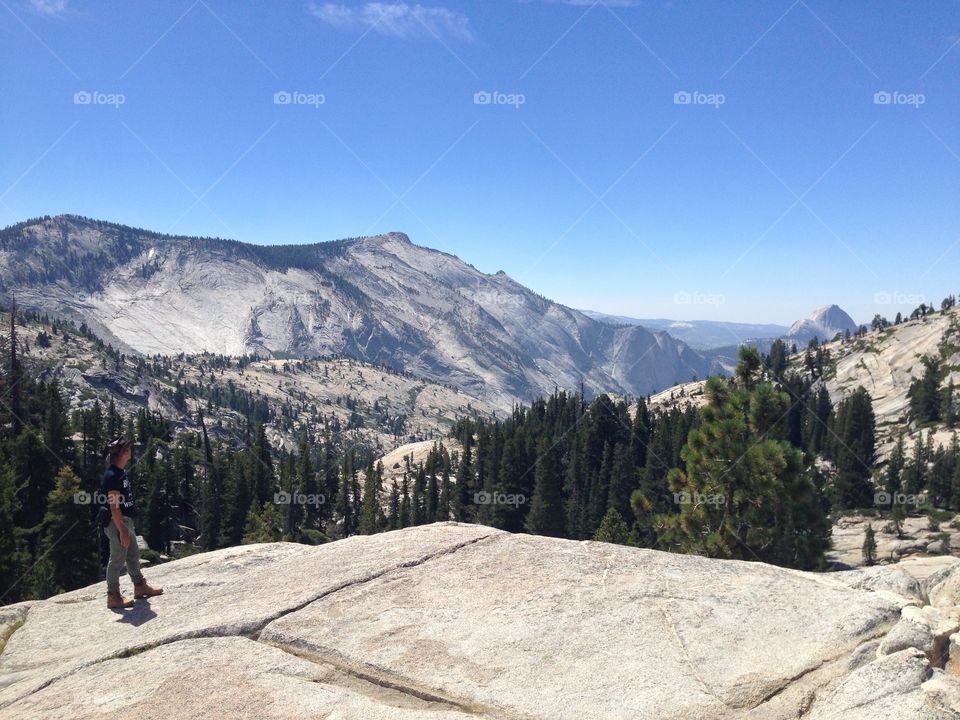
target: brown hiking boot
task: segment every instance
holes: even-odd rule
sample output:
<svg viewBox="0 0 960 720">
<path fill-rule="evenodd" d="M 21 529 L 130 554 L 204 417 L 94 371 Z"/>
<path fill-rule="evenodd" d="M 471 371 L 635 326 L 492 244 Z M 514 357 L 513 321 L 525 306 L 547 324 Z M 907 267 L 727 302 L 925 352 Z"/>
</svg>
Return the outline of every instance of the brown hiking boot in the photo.
<svg viewBox="0 0 960 720">
<path fill-rule="evenodd" d="M 129 600 L 123 597 L 119 591 L 107 593 L 107 605 L 108 609 L 122 609 L 131 607 L 135 604 L 134 600 Z"/>
<path fill-rule="evenodd" d="M 163 588 L 153 588 L 144 580 L 142 583 L 134 584 L 134 597 L 138 599 L 159 595 L 163 593 Z"/>
</svg>

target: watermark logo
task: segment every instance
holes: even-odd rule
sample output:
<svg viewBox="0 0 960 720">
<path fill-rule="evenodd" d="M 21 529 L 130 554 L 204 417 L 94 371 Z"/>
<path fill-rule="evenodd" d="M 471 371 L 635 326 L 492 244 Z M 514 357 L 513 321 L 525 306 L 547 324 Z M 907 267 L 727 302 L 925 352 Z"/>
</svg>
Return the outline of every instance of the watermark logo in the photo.
<svg viewBox="0 0 960 720">
<path fill-rule="evenodd" d="M 726 297 L 722 294 L 681 291 L 674 294 L 674 303 L 678 305 L 701 305 L 720 306 L 726 302 Z"/>
<path fill-rule="evenodd" d="M 73 104 L 78 105 L 109 106 L 117 108 L 125 104 L 126 100 L 125 95 L 121 93 L 108 93 L 97 91 L 88 91 L 84 90 L 75 92 L 73 96 Z"/>
<path fill-rule="evenodd" d="M 874 293 L 874 304 L 879 305 L 907 305 L 916 306 L 925 302 L 925 296 L 917 293 L 906 293 L 895 291 L 891 292 L 887 291 L 882 291 Z"/>
<path fill-rule="evenodd" d="M 720 93 L 706 93 L 699 91 L 676 91 L 673 96 L 673 103 L 676 105 L 685 105 L 706 106 L 718 108 L 725 104 L 726 98 L 724 94 Z"/>
<path fill-rule="evenodd" d="M 478 91 L 474 93 L 473 99 L 474 105 L 501 105 L 512 106 L 516 109 L 525 104 L 526 98 L 524 94 L 520 93 L 505 93 L 498 91 Z"/>
<path fill-rule="evenodd" d="M 722 494 L 703 494 L 695 492 L 691 493 L 685 492 L 674 493 L 673 496 L 674 503 L 678 505 L 714 505 L 718 506 L 724 504 L 726 497 Z"/>
<path fill-rule="evenodd" d="M 503 292 L 498 290 L 480 290 L 475 297 L 476 302 L 482 305 L 492 306 L 513 307 L 521 307 L 524 303 L 522 295 Z"/>
<path fill-rule="evenodd" d="M 880 506 L 903 505 L 911 505 L 916 506 L 926 504 L 926 495 L 898 493 L 891 493 L 883 491 L 876 493 L 874 499 L 875 505 Z"/>
<path fill-rule="evenodd" d="M 79 491 L 73 494 L 73 503 L 79 505 L 89 505 L 93 504 L 100 505 L 108 505 L 108 500 L 107 495 L 98 491 L 92 493 L 84 491 Z"/>
<path fill-rule="evenodd" d="M 318 506 L 325 503 L 325 496 L 322 494 L 306 494 L 298 492 L 292 493 L 282 491 L 274 494 L 274 503 L 280 505 L 309 505 Z"/>
<path fill-rule="evenodd" d="M 490 492 L 482 491 L 474 493 L 474 503 L 478 505 L 508 505 L 516 507 L 526 502 L 526 497 L 522 494 L 511 494 L 496 492 Z"/>
<path fill-rule="evenodd" d="M 924 94 L 920 93 L 908 93 L 897 91 L 887 91 L 884 90 L 874 93 L 873 99 L 874 105 L 896 106 L 898 105 L 911 106 L 916 109 L 925 104 L 926 98 Z"/>
<path fill-rule="evenodd" d="M 325 95 L 321 93 L 307 93 L 299 91 L 287 91 L 278 91 L 273 94 L 273 102 L 275 105 L 294 106 L 307 106 L 317 108 L 325 104 L 326 100 Z"/>
</svg>

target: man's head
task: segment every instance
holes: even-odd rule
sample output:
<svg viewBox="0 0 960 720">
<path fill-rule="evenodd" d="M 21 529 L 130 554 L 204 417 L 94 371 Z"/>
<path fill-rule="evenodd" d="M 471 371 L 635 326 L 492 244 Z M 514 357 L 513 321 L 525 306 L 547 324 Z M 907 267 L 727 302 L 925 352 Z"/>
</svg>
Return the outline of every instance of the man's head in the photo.
<svg viewBox="0 0 960 720">
<path fill-rule="evenodd" d="M 123 468 L 130 459 L 132 454 L 132 440 L 121 436 L 116 438 L 107 445 L 106 450 L 106 457 L 108 462 L 118 467 Z"/>
</svg>

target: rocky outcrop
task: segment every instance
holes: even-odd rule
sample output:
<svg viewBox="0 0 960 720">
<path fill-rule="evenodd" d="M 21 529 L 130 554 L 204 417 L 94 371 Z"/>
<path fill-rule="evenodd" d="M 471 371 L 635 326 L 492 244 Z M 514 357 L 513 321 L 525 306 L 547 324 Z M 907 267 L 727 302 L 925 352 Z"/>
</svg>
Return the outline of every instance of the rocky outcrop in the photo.
<svg viewBox="0 0 960 720">
<path fill-rule="evenodd" d="M 787 332 L 784 340 L 795 342 L 801 347 L 814 338 L 822 342 L 832 340 L 838 333 L 842 334 L 846 332 L 855 333 L 859 327 L 848 314 L 836 305 L 828 305 L 816 309 L 809 317 L 794 323 Z"/>
<path fill-rule="evenodd" d="M 313 547 L 282 543 L 242 546 L 190 557 L 150 569 L 147 578 L 167 591 L 124 612 L 106 610 L 102 583 L 46 600 L 2 609 L 0 623 L 16 623 L 0 659 L 0 717 L 7 718 L 195 717 L 330 718 L 676 719 L 884 718 L 938 720 L 960 713 L 960 678 L 953 674 L 956 638 L 939 641 L 955 608 L 927 606 L 923 599 L 949 579 L 945 570 L 917 583 L 800 572 L 757 563 L 716 560 L 606 544 L 510 534 L 483 526 L 441 523 Z M 935 663 L 922 647 L 889 641 L 901 623 L 929 619 L 945 661 Z M 915 642 L 927 648 L 928 635 Z"/>
</svg>

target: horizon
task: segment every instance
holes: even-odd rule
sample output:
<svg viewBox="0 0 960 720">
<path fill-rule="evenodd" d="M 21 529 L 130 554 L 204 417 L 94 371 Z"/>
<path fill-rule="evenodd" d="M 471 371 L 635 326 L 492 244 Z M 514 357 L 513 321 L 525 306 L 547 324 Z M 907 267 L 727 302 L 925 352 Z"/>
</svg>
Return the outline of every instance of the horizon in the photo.
<svg viewBox="0 0 960 720">
<path fill-rule="evenodd" d="M 862 324 L 878 313 L 890 318 L 953 292 L 960 219 L 950 212 L 960 174 L 960 99 L 951 81 L 960 65 L 960 7 L 946 2 L 927 5 L 920 14 L 902 3 L 744 2 L 724 8 L 626 0 L 530 0 L 492 4 L 453 0 L 422 4 L 300 1 L 269 8 L 234 7 L 222 0 L 188 0 L 135 8 L 72 0 L 14 0 L 0 13 L 8 99 L 0 113 L 13 138 L 0 179 L 0 212 L 12 222 L 58 210 L 164 233 L 227 238 L 259 245 L 306 244 L 401 230 L 427 247 L 455 255 L 487 274 L 501 270 L 524 286 L 565 306 L 632 318 L 789 325 L 823 304 L 837 304 Z"/>
</svg>

